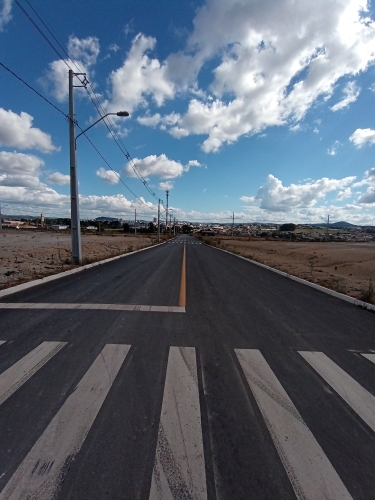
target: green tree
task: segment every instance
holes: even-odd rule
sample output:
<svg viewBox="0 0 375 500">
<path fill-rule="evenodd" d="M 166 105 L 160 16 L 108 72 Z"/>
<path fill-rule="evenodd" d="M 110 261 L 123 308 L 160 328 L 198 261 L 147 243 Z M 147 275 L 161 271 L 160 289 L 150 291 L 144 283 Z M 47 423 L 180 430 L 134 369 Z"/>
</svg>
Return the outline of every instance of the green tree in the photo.
<svg viewBox="0 0 375 500">
<path fill-rule="evenodd" d="M 295 231 L 296 227 L 296 225 L 291 223 L 289 223 L 281 225 L 279 230 L 282 231 Z"/>
<path fill-rule="evenodd" d="M 130 231 L 130 227 L 128 223 L 124 223 L 123 227 L 123 231 L 126 233 L 128 233 Z"/>
</svg>

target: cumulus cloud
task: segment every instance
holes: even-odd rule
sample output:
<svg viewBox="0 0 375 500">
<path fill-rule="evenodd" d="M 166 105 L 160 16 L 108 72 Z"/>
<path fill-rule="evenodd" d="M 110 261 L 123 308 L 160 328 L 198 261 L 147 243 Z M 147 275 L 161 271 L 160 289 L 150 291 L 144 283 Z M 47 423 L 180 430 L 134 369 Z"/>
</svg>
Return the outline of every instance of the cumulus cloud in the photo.
<svg viewBox="0 0 375 500">
<path fill-rule="evenodd" d="M 159 189 L 162 190 L 169 190 L 173 189 L 174 185 L 173 181 L 166 181 L 164 182 L 160 182 L 159 185 Z"/>
<path fill-rule="evenodd" d="M 359 148 L 366 144 L 366 143 L 373 144 L 375 143 L 375 130 L 374 130 L 367 128 L 365 129 L 356 129 L 356 130 L 349 138 L 349 139 L 355 146 Z"/>
<path fill-rule="evenodd" d="M 336 197 L 336 198 L 338 201 L 342 201 L 344 199 L 348 198 L 352 196 L 352 192 L 350 187 L 347 188 L 341 191 L 339 191 Z"/>
<path fill-rule="evenodd" d="M 119 173 L 112 170 L 105 170 L 103 167 L 96 171 L 96 175 L 102 179 L 105 182 L 109 184 L 116 184 L 118 183 L 120 179 L 120 175 Z"/>
<path fill-rule="evenodd" d="M 10 110 L 8 111 L 0 107 L 0 145 L 8 147 L 15 147 L 19 149 L 37 149 L 45 153 L 49 153 L 58 150 L 52 143 L 51 136 L 37 128 L 32 127 L 33 117 L 25 112 L 21 112 L 20 115 Z"/>
<path fill-rule="evenodd" d="M 335 112 L 342 109 L 346 107 L 350 104 L 356 101 L 360 93 L 361 89 L 361 88 L 357 86 L 355 81 L 351 81 L 353 82 L 350 82 L 345 86 L 343 90 L 344 98 L 333 106 L 332 105 L 331 110 Z"/>
<path fill-rule="evenodd" d="M 209 0 L 198 11 L 194 21 L 194 28 L 185 51 L 171 55 L 161 67 L 167 66 L 167 74 L 175 89 L 196 89 L 200 70 L 209 61 L 220 60 L 213 71 L 213 77 L 210 87 L 213 99 L 197 94 L 189 103 L 187 111 L 169 131 L 177 138 L 192 134 L 207 135 L 201 147 L 206 152 L 216 152 L 222 144 L 235 142 L 241 135 L 257 133 L 270 126 L 282 125 L 300 121 L 320 95 L 327 99 L 332 93 L 336 82 L 343 76 L 355 75 L 364 70 L 375 60 L 373 47 L 375 22 L 368 16 L 367 3 L 361 0 L 324 0 L 310 2 L 296 2 L 289 0 L 253 2 L 238 0 L 227 2 L 220 0 Z M 334 106 L 334 110 L 341 109 L 356 99 L 359 90 L 353 81 L 344 88 L 344 99 Z M 174 95 L 172 89 L 167 97 Z M 171 89 L 166 83 L 165 88 Z"/>
<path fill-rule="evenodd" d="M 2 4 L 0 6 L 0 31 L 1 33 L 4 29 L 5 25 L 11 20 L 12 16 L 11 14 L 12 4 L 11 0 L 2 0 Z"/>
<path fill-rule="evenodd" d="M 159 156 L 151 155 L 143 159 L 134 158 L 133 162 L 134 166 L 143 177 L 154 176 L 164 179 L 173 179 L 180 176 L 185 172 L 189 171 L 190 167 L 193 166 L 199 167 L 200 165 L 199 161 L 193 160 L 189 161 L 185 166 L 176 161 L 168 159 L 166 155 L 164 154 Z M 124 171 L 128 176 L 133 177 L 137 176 L 129 162 L 125 167 Z"/>
<path fill-rule="evenodd" d="M 339 190 L 341 191 L 354 182 L 355 177 L 348 177 L 341 179 L 332 179 L 324 178 L 303 184 L 292 184 L 289 186 L 283 186 L 282 181 L 270 174 L 269 174 L 264 185 L 259 188 L 255 197 L 242 197 L 241 200 L 247 202 L 251 202 L 255 201 L 259 202 L 259 208 L 274 212 L 288 212 L 293 209 L 314 207 L 318 200 L 325 197 L 328 192 Z"/>
<path fill-rule="evenodd" d="M 146 54 L 154 49 L 156 42 L 156 38 L 148 37 L 140 33 L 133 40 L 131 48 L 122 66 L 110 74 L 109 78 L 111 86 L 111 99 L 106 102 L 107 110 L 125 109 L 130 112 L 140 106 L 146 106 L 147 102 L 147 97 L 151 97 L 157 106 L 161 106 L 166 99 L 170 99 L 174 97 L 174 83 L 166 76 L 167 68 L 166 63 L 160 63 L 158 59 L 150 57 Z"/>
<path fill-rule="evenodd" d="M 51 174 L 49 174 L 46 178 L 46 182 L 50 184 L 63 185 L 68 185 L 70 182 L 70 176 L 68 175 L 63 174 L 59 172 L 55 172 Z"/>
<path fill-rule="evenodd" d="M 86 74 L 89 80 L 89 75 L 90 67 L 95 64 L 100 51 L 99 39 L 95 37 L 89 37 L 82 39 L 80 39 L 74 36 L 69 36 L 68 51 L 77 62 Z M 49 64 L 49 68 L 46 73 L 46 78 L 51 92 L 58 101 L 62 102 L 68 98 L 68 72 L 67 61 L 61 60 L 56 60 Z"/>
<path fill-rule="evenodd" d="M 33 155 L 28 155 L 20 153 L 1 151 L 0 154 L 0 186 L 17 187 L 39 188 L 41 184 L 39 180 L 40 169 L 44 164 L 43 160 Z"/>
<path fill-rule="evenodd" d="M 365 172 L 364 178 L 362 182 L 356 185 L 368 185 L 367 191 L 365 193 L 361 194 L 357 201 L 358 203 L 363 204 L 375 204 L 375 168 L 371 168 Z"/>
</svg>

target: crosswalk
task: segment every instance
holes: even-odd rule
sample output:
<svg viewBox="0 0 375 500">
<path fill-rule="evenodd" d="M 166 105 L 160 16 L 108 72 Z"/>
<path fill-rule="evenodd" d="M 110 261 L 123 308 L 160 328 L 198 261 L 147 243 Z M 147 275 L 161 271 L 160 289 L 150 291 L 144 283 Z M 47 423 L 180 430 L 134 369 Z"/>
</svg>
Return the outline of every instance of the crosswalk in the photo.
<svg viewBox="0 0 375 500">
<path fill-rule="evenodd" d="M 0 500 L 33 498 L 40 500 L 57 498 L 65 478 L 79 461 L 79 453 L 99 413 L 106 404 L 110 391 L 129 355 L 131 345 L 117 344 L 106 344 L 44 430 L 15 468 L 0 493 Z M 154 446 L 153 470 L 150 479 L 149 496 L 150 500 L 188 498 L 200 500 L 208 499 L 206 469 L 207 439 L 204 445 L 202 426 L 202 393 L 200 389 L 199 365 L 196 347 L 171 346 L 169 349 L 157 436 Z M 246 381 L 296 497 L 300 499 L 351 499 L 346 478 L 340 477 L 327 455 L 321 440 L 311 431 L 298 410 L 298 401 L 293 401 L 262 352 L 256 349 L 234 349 L 234 354 L 242 371 L 240 380 Z M 320 377 L 324 382 L 371 430 L 375 432 L 375 397 L 322 351 L 295 351 L 294 356 L 305 363 L 307 368 Z M 18 389 L 27 387 L 29 380 L 43 367 L 48 368 L 57 356 L 62 356 L 69 346 L 66 342 L 44 341 L 0 374 L 0 410 L 9 398 L 16 397 Z M 363 352 L 359 362 L 375 364 L 375 354 Z M 0 478 L 7 473 L 7 465 L 0 462 Z M 0 353 L 8 342 L 0 340 Z"/>
</svg>

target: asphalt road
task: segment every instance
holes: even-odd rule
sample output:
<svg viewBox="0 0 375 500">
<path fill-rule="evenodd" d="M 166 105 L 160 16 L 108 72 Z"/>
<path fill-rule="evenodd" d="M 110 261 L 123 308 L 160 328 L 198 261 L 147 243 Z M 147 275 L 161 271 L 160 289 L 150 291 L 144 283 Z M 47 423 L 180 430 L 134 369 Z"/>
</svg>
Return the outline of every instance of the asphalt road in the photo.
<svg viewBox="0 0 375 500">
<path fill-rule="evenodd" d="M 9 499 L 231 499 L 375 499 L 375 318 L 374 314 L 203 244 L 188 236 L 180 236 L 171 242 L 0 299 L 0 500 Z M 186 278 L 186 305 L 180 295 Z M 184 247 L 186 251 L 186 274 L 182 271 Z"/>
</svg>

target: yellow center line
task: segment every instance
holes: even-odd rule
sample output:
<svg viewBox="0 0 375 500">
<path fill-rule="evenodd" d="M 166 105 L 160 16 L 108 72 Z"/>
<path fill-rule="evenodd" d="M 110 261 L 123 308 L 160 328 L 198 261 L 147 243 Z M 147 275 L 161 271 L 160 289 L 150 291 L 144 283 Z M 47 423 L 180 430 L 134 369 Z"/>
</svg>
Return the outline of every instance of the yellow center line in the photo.
<svg viewBox="0 0 375 500">
<path fill-rule="evenodd" d="M 179 307 L 186 307 L 186 244 L 185 242 L 184 247 L 182 265 L 181 279 L 180 290 L 179 303 Z"/>
</svg>

